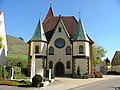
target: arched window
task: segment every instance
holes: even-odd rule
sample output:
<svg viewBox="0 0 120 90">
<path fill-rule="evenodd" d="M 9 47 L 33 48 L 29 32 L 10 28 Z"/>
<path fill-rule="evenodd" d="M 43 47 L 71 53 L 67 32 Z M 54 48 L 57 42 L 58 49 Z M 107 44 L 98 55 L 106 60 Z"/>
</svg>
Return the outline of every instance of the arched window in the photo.
<svg viewBox="0 0 120 90">
<path fill-rule="evenodd" d="M 39 53 L 39 45 L 36 45 L 35 48 L 35 53 Z"/>
<path fill-rule="evenodd" d="M 66 55 L 71 55 L 71 48 L 68 46 L 66 49 Z"/>
<path fill-rule="evenodd" d="M 51 47 L 49 49 L 49 55 L 54 55 L 54 49 L 55 48 Z"/>
</svg>

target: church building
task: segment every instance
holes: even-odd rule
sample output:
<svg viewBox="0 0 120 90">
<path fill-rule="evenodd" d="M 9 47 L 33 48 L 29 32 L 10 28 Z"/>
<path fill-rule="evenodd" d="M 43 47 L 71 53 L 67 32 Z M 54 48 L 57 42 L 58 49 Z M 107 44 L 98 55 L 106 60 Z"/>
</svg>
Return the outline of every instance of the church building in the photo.
<svg viewBox="0 0 120 90">
<path fill-rule="evenodd" d="M 28 45 L 29 43 L 28 66 L 29 74 L 30 74 L 33 67 L 32 66 L 32 62 L 33 58 L 35 60 L 35 64 L 34 69 L 35 67 L 35 72 L 33 73 L 39 73 L 39 70 L 40 68 L 45 69 L 51 69 L 55 76 L 67 76 L 76 75 L 77 73 L 78 67 L 79 69 L 81 74 L 92 74 L 93 70 L 92 50 L 92 44 L 94 43 L 90 38 L 86 32 L 83 24 L 81 18 L 77 21 L 74 16 L 64 16 L 58 15 L 60 16 L 54 16 L 54 14 L 51 5 L 46 16 L 43 22 L 40 20 L 39 20 L 33 35 L 31 39 L 29 40 Z"/>
</svg>

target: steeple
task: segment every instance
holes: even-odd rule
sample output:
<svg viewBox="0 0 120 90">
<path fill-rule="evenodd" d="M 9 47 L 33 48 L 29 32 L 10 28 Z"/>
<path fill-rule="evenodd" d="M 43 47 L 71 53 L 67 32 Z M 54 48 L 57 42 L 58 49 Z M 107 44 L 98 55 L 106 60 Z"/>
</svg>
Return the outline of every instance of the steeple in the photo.
<svg viewBox="0 0 120 90">
<path fill-rule="evenodd" d="M 40 18 L 36 28 L 34 33 L 31 39 L 32 40 L 30 41 L 35 40 L 47 41 L 44 30 L 42 24 L 42 20 L 41 22 Z"/>
<path fill-rule="evenodd" d="M 81 41 L 89 41 L 89 40 L 85 31 L 84 26 L 80 17 L 79 20 L 77 28 L 75 32 L 74 39 L 74 41 L 80 40 Z"/>
<path fill-rule="evenodd" d="M 51 4 L 48 12 L 45 18 L 43 23 L 45 23 L 50 17 L 54 17 L 53 11 L 51 6 Z"/>
</svg>

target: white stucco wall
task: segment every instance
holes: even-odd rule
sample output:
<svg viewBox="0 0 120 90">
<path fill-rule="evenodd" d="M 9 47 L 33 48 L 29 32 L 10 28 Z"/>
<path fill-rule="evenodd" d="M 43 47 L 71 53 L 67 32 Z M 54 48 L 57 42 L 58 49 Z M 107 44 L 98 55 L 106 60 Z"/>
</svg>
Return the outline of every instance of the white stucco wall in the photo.
<svg viewBox="0 0 120 90">
<path fill-rule="evenodd" d="M 48 43 L 42 42 L 31 42 L 31 48 L 30 55 L 36 54 L 35 53 L 35 46 L 38 45 L 39 45 L 39 53 L 38 54 L 46 56 L 47 44 Z"/>
<path fill-rule="evenodd" d="M 30 76 L 30 80 L 32 83 L 32 78 L 33 78 L 35 74 L 39 74 L 39 75 L 43 76 L 43 61 L 45 61 L 41 58 L 42 59 L 38 58 L 40 59 L 35 58 L 35 54 L 32 55 L 31 64 L 31 69 L 30 73 L 31 71 Z"/>
<path fill-rule="evenodd" d="M 49 65 L 49 61 L 53 61 L 53 66 L 52 71 L 54 71 L 55 65 L 57 62 L 61 61 L 64 65 L 65 70 L 65 74 L 71 74 L 72 72 L 72 51 L 71 52 L 71 55 L 66 55 L 66 47 L 69 46 L 71 47 L 71 50 L 72 50 L 72 44 L 70 42 L 68 38 L 67 33 L 61 22 L 59 20 L 59 22 L 56 28 L 54 33 L 53 34 L 52 38 L 49 43 L 48 46 L 48 51 L 50 46 L 51 48 L 51 45 L 54 49 L 54 55 L 48 55 L 48 67 Z M 65 46 L 62 48 L 57 48 L 54 44 L 55 40 L 59 38 L 61 38 L 65 40 Z M 69 61 L 70 61 L 71 64 L 71 68 L 69 69 L 66 68 L 66 62 Z M 57 31 L 59 30 L 59 27 L 61 27 L 61 32 Z"/>
<path fill-rule="evenodd" d="M 4 46 L 4 48 L 0 49 L 0 64 L 1 62 L 4 66 L 6 64 L 6 60 L 7 52 L 7 47 L 6 34 L 5 29 L 4 18 L 3 11 L 0 15 L 0 35 L 3 39 L 2 43 Z"/>
<path fill-rule="evenodd" d="M 90 56 L 89 51 L 89 42 L 81 42 L 77 41 L 79 42 L 73 42 L 73 56 L 83 55 L 88 56 Z M 84 53 L 82 54 L 79 53 L 79 47 L 81 44 L 84 48 Z"/>
<path fill-rule="evenodd" d="M 75 63 L 76 67 L 75 66 L 76 74 L 77 74 L 78 65 L 80 68 L 80 73 L 83 74 L 88 73 L 88 60 L 86 59 L 75 59 Z"/>
<path fill-rule="evenodd" d="M 41 59 L 35 59 L 35 73 L 43 76 L 43 71 L 40 71 L 44 68 L 42 67 L 43 65 L 43 60 Z"/>
</svg>

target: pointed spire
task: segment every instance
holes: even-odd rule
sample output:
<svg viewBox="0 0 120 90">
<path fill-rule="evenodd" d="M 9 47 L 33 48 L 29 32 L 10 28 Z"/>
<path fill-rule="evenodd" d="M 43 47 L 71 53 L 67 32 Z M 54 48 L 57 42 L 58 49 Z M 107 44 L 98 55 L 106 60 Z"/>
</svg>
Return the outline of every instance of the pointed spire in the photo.
<svg viewBox="0 0 120 90">
<path fill-rule="evenodd" d="M 43 23 L 45 23 L 50 17 L 54 17 L 54 16 L 52 8 L 52 4 L 50 4 L 50 7 L 48 12 L 45 18 Z"/>
<path fill-rule="evenodd" d="M 76 31 L 75 31 L 74 39 L 76 41 L 76 40 L 81 40 L 81 41 L 84 41 L 85 40 L 85 41 L 89 41 L 88 37 L 87 36 L 86 32 L 85 32 L 84 26 L 80 17 L 80 15 L 79 15 L 79 22 L 78 22 L 78 25 Z M 80 14 L 80 13 L 79 13 Z"/>
<path fill-rule="evenodd" d="M 31 39 L 32 40 L 30 41 L 35 40 L 47 41 L 44 30 L 42 24 L 42 22 L 39 18 L 39 21 L 33 35 Z"/>
</svg>

